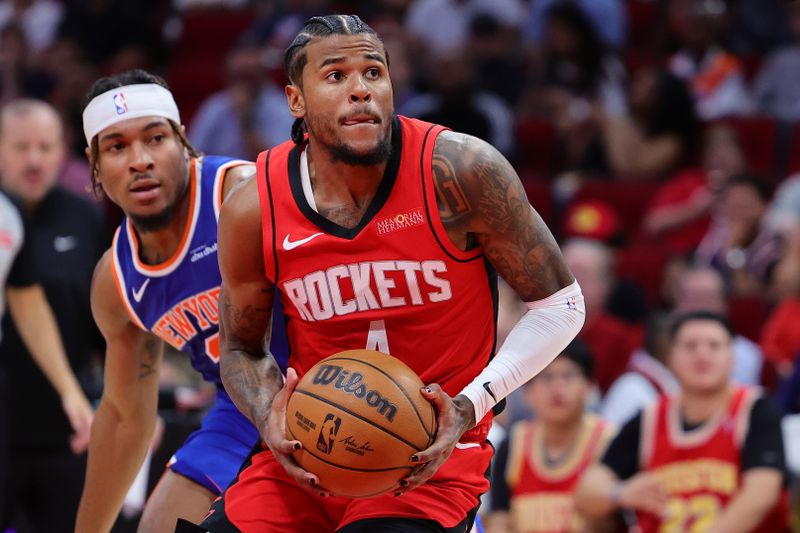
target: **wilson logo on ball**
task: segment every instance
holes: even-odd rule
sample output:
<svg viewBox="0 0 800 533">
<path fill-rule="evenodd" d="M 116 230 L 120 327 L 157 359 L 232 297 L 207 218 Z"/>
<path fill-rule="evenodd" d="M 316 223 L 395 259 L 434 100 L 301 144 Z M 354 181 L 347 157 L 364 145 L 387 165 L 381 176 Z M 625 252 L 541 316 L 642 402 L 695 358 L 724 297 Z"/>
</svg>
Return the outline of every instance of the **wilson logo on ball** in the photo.
<svg viewBox="0 0 800 533">
<path fill-rule="evenodd" d="M 333 384 L 334 388 L 364 400 L 368 405 L 377 409 L 378 413 L 382 415 L 389 421 L 393 421 L 397 411 L 397 406 L 385 398 L 377 390 L 369 390 L 368 386 L 363 381 L 363 374 L 356 372 L 351 373 L 339 366 L 331 365 L 321 365 L 314 376 L 313 381 L 314 384 L 328 385 Z"/>
<path fill-rule="evenodd" d="M 342 419 L 330 413 L 325 416 L 317 441 L 316 448 L 323 453 L 330 454 L 334 444 L 336 435 L 338 434 L 342 421 Z"/>
</svg>

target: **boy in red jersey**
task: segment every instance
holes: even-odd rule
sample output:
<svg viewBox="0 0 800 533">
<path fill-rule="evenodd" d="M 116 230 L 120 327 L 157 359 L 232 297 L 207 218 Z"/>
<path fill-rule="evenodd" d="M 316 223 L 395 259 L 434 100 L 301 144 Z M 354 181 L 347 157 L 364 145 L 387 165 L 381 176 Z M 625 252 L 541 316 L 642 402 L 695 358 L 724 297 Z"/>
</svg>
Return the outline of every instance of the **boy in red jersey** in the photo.
<svg viewBox="0 0 800 533">
<path fill-rule="evenodd" d="M 528 202 L 523 187 L 510 165 L 495 149 L 480 140 L 434 125 L 394 115 L 386 52 L 377 34 L 357 17 L 336 15 L 309 19 L 286 53 L 288 107 L 296 119 L 291 140 L 259 155 L 256 178 L 232 193 L 220 213 L 219 256 L 223 282 L 221 306 L 222 378 L 238 408 L 256 424 L 266 444 L 212 509 L 204 525 L 206 531 L 290 532 L 467 531 L 473 520 L 479 495 L 488 489 L 486 474 L 493 450 L 486 440 L 494 405 L 548 364 L 574 338 L 584 320 L 581 290 L 568 270 L 553 237 Z M 374 348 L 400 357 L 428 384 L 422 391 L 437 411 L 439 427 L 435 443 L 408 459 L 420 466 L 388 495 L 352 500 L 329 495 L 313 473 L 302 470 L 291 457 L 301 444 L 285 436 L 286 403 L 299 377 L 321 358 L 345 349 Z M 494 268 L 527 303 L 529 309 L 494 358 L 496 283 Z M 269 326 L 271 301 L 276 290 L 282 295 L 291 350 L 290 365 L 285 384 L 263 342 Z"/>
<path fill-rule="evenodd" d="M 601 463 L 589 469 L 581 481 L 576 496 L 577 509 L 590 516 L 603 516 L 618 508 L 635 510 L 641 532 L 787 532 L 785 498 L 782 494 L 785 464 L 779 415 L 772 406 L 753 389 L 731 386 L 729 379 L 732 364 L 731 327 L 722 316 L 707 311 L 695 311 L 680 316 L 672 327 L 670 365 L 682 387 L 682 392 L 675 396 L 666 396 L 627 423 L 610 445 Z"/>
<path fill-rule="evenodd" d="M 572 494 L 582 473 L 601 456 L 613 434 L 613 428 L 595 415 L 586 412 L 585 408 L 592 388 L 593 356 L 584 343 L 576 339 L 544 370 L 525 386 L 525 396 L 536 417 L 533 421 L 521 421 L 512 427 L 508 438 L 499 446 L 494 465 L 495 474 L 492 486 L 492 511 L 485 522 L 488 533 L 563 533 L 582 531 L 582 521 L 574 509 Z"/>
</svg>

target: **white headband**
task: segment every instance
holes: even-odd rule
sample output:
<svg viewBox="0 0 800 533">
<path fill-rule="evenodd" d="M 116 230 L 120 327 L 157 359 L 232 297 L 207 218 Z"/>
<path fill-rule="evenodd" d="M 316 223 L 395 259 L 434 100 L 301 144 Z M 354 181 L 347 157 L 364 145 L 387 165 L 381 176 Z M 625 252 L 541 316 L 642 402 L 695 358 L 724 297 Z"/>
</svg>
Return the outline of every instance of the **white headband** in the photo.
<svg viewBox="0 0 800 533">
<path fill-rule="evenodd" d="M 125 120 L 147 116 L 157 116 L 164 117 L 180 124 L 180 117 L 177 105 L 171 92 L 160 85 L 154 84 L 135 84 L 112 89 L 93 98 L 83 112 L 83 127 L 87 145 L 90 146 L 92 138 L 105 128 Z"/>
</svg>

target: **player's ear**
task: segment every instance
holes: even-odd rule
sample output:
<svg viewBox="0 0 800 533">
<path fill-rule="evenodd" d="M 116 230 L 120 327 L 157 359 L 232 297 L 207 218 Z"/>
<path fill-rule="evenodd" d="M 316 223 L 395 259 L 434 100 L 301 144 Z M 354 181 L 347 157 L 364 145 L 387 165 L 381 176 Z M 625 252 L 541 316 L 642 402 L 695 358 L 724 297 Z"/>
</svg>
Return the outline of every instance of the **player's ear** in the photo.
<svg viewBox="0 0 800 533">
<path fill-rule="evenodd" d="M 285 86 L 285 92 L 290 112 L 294 118 L 305 118 L 305 105 L 303 96 L 300 87 L 294 84 L 290 84 Z"/>
</svg>

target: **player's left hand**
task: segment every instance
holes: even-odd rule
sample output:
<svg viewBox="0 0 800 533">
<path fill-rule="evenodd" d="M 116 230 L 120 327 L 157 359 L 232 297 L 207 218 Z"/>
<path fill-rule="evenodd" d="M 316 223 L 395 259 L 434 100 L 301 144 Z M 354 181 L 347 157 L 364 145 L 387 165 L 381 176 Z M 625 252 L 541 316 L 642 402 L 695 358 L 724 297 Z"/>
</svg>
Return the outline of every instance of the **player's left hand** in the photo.
<svg viewBox="0 0 800 533">
<path fill-rule="evenodd" d="M 91 425 L 93 420 L 94 414 L 91 406 L 82 391 L 76 391 L 65 394 L 61 399 L 62 406 L 74 433 L 70 437 L 70 446 L 74 454 L 81 454 L 88 448 Z"/>
<path fill-rule="evenodd" d="M 462 395 L 452 398 L 442 390 L 438 384 L 431 384 L 421 389 L 423 396 L 431 402 L 437 415 L 438 430 L 434 441 L 428 448 L 417 453 L 411 458 L 412 462 L 423 465 L 407 477 L 400 481 L 400 488 L 394 493 L 398 495 L 407 492 L 423 484 L 432 477 L 442 464 L 449 458 L 462 435 L 476 425 L 474 407 L 468 398 Z"/>
</svg>

